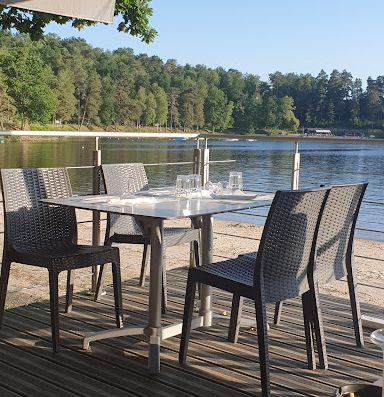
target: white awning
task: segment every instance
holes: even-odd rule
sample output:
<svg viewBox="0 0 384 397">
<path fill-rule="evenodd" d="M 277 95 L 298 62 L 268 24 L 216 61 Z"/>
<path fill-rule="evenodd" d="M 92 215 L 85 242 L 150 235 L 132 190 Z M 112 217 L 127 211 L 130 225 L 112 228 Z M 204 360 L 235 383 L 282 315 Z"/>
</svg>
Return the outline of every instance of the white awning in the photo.
<svg viewBox="0 0 384 397">
<path fill-rule="evenodd" d="M 0 0 L 0 4 L 13 7 L 36 11 L 88 20 L 110 23 L 113 21 L 115 6 L 115 0 Z"/>
</svg>

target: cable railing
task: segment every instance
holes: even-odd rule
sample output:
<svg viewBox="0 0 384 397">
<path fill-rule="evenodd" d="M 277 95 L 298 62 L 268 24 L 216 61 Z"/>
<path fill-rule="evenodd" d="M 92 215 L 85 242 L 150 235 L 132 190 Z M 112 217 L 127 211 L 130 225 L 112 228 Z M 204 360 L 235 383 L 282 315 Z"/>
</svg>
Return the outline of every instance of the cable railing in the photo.
<svg viewBox="0 0 384 397">
<path fill-rule="evenodd" d="M 193 149 L 193 161 L 157 162 L 145 163 L 145 167 L 152 167 L 163 166 L 167 167 L 178 166 L 191 166 L 191 172 L 201 174 L 203 184 L 209 180 L 209 168 L 215 164 L 236 163 L 235 159 L 215 160 L 210 159 L 209 151 L 216 148 L 208 148 L 208 140 L 221 139 L 258 140 L 280 142 L 290 142 L 294 144 L 292 156 L 292 167 L 278 166 L 281 172 L 291 178 L 291 189 L 299 188 L 300 164 L 300 155 L 298 144 L 304 142 L 352 144 L 384 144 L 384 140 L 371 139 L 308 137 L 297 136 L 293 137 L 271 137 L 255 135 L 219 135 L 172 133 L 89 133 L 70 132 L 66 133 L 53 131 L 38 132 L 28 131 L 0 131 L 0 136 L 19 136 L 68 137 L 95 138 L 95 144 L 92 165 L 71 166 L 65 167 L 71 170 L 93 170 L 92 193 L 100 193 L 100 175 L 99 168 L 101 164 L 101 152 L 99 144 L 99 138 L 113 138 L 164 139 L 183 138 L 195 140 L 197 146 Z M 79 220 L 78 224 L 85 225 L 93 224 L 92 242 L 100 245 L 100 224 L 104 222 L 106 218 L 94 214 L 92 220 Z M 267 215 L 253 211 L 237 211 L 237 215 L 248 218 L 248 222 L 262 225 Z M 384 235 L 384 226 L 381 230 L 365 225 L 357 227 L 357 231 Z M 377 172 L 368 173 L 343 171 L 343 174 L 366 176 L 383 176 Z M 255 238 L 245 236 L 241 237 L 216 231 L 217 236 L 242 238 L 254 242 Z M 384 202 L 369 199 L 365 199 L 363 203 L 383 208 Z M 370 257 L 356 255 L 357 258 L 373 261 L 384 262 L 384 258 Z M 30 288 L 43 288 L 49 284 L 39 284 L 34 286 L 24 287 L 19 290 L 13 288 L 11 292 L 21 291 Z M 258 165 L 257 169 L 274 171 L 273 167 L 263 166 Z M 370 286 L 375 289 L 379 288 L 376 279 Z M 314 174 L 320 173 L 315 170 L 310 171 Z M 87 276 L 79 275 L 80 279 Z M 380 225 L 380 222 L 375 222 L 375 225 Z M 337 167 L 333 171 L 337 173 Z"/>
</svg>

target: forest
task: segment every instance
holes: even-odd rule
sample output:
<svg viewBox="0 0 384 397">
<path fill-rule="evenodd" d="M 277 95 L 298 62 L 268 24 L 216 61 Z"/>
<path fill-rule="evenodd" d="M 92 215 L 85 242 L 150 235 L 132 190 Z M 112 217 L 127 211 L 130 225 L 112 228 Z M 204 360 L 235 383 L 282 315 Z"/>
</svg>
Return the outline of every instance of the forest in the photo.
<svg viewBox="0 0 384 397">
<path fill-rule="evenodd" d="M 321 69 L 318 75 L 274 72 L 270 74 L 268 81 L 262 81 L 256 74 L 245 74 L 233 69 L 209 68 L 201 64 L 195 66 L 178 64 L 174 58 L 164 61 L 158 57 L 135 53 L 130 48 L 120 48 L 113 52 L 91 47 L 85 40 L 76 38 L 62 39 L 50 34 L 37 41 L 33 41 L 26 35 L 0 32 L 0 128 L 26 128 L 36 124 L 42 127 L 47 124 L 63 126 L 71 124 L 81 129 L 97 126 L 106 130 L 111 130 L 118 127 L 127 130 L 138 129 L 149 126 L 170 130 L 202 130 L 215 132 L 226 131 L 240 134 L 283 131 L 294 133 L 305 127 L 333 127 L 341 129 L 384 129 L 384 75 L 368 79 L 364 88 L 361 79 L 355 78 L 347 71 L 333 70 L 329 75 Z M 250 69 L 257 69 L 257 65 L 250 65 Z"/>
</svg>

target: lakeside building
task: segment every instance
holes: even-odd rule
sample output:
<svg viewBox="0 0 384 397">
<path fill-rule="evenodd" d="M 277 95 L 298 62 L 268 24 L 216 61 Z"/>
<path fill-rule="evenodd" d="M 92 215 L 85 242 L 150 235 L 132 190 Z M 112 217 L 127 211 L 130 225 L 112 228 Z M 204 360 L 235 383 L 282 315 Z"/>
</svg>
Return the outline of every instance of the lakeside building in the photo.
<svg viewBox="0 0 384 397">
<path fill-rule="evenodd" d="M 304 134 L 306 135 L 325 136 L 331 136 L 332 134 L 331 130 L 327 129 L 313 128 L 305 128 L 304 130 Z"/>
</svg>

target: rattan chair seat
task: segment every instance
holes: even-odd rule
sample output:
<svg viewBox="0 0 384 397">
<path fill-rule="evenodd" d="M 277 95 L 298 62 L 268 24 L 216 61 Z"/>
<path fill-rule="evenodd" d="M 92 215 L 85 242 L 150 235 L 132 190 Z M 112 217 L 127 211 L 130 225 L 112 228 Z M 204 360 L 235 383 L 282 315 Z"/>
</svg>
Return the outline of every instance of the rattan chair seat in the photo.
<svg viewBox="0 0 384 397">
<path fill-rule="evenodd" d="M 179 245 L 193 241 L 198 241 L 200 231 L 196 229 L 177 227 L 165 227 L 163 230 L 163 247 L 166 248 L 175 246 Z M 146 237 L 141 234 L 122 234 L 116 233 L 110 237 L 111 242 L 119 243 L 142 244 L 150 244 L 150 239 Z"/>
<path fill-rule="evenodd" d="M 94 246 L 80 245 L 67 243 L 65 244 L 54 244 L 47 246 L 36 245 L 34 248 L 28 247 L 15 247 L 13 257 L 15 262 L 44 267 L 50 267 L 54 268 L 58 271 L 70 270 L 112 262 L 118 261 L 119 255 L 118 248 L 114 247 Z"/>
</svg>

